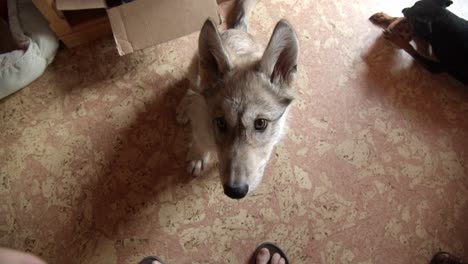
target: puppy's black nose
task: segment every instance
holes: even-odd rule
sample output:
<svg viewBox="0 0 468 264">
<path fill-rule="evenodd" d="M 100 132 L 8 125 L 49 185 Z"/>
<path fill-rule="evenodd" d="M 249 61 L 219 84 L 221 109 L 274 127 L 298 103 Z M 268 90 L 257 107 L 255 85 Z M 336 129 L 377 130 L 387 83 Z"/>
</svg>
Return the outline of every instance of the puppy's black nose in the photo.
<svg viewBox="0 0 468 264">
<path fill-rule="evenodd" d="M 410 8 L 404 8 L 402 11 L 402 12 L 405 16 L 406 13 L 409 9 Z"/>
<path fill-rule="evenodd" d="M 248 192 L 249 186 L 246 184 L 225 184 L 223 185 L 224 191 L 224 193 L 229 197 L 233 199 L 240 199 L 246 196 Z"/>
</svg>

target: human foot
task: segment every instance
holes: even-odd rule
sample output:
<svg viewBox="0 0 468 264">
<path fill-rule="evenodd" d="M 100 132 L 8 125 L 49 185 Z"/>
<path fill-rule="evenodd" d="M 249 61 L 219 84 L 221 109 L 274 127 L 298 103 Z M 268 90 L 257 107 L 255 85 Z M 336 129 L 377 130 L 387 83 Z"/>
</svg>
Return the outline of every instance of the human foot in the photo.
<svg viewBox="0 0 468 264">
<path fill-rule="evenodd" d="M 263 248 L 259 250 L 256 260 L 256 264 L 267 264 L 270 259 L 270 253 L 268 249 L 264 248 Z M 274 253 L 272 257 L 271 258 L 271 264 L 284 264 L 286 263 L 284 258 L 281 258 L 281 257 L 278 253 Z"/>
<path fill-rule="evenodd" d="M 152 256 L 148 256 L 150 257 L 146 257 L 137 264 L 163 264 L 162 260 L 158 257 Z"/>
<path fill-rule="evenodd" d="M 257 247 L 251 258 L 250 264 L 265 264 L 269 263 L 274 264 L 287 264 L 289 263 L 287 257 L 279 247 L 271 243 L 264 243 Z"/>
<path fill-rule="evenodd" d="M 446 252 L 437 252 L 433 257 L 430 263 L 431 264 L 464 264 L 465 262 L 451 254 Z"/>
<path fill-rule="evenodd" d="M 45 262 L 37 257 L 30 254 L 10 249 L 0 247 L 0 263 L 19 264 L 45 264 Z"/>
</svg>

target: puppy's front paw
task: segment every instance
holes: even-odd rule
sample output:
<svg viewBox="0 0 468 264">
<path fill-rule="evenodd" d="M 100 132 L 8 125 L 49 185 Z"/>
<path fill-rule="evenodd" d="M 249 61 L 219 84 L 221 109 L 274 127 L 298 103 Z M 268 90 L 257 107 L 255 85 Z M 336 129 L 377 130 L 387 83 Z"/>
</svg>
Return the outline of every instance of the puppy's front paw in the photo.
<svg viewBox="0 0 468 264">
<path fill-rule="evenodd" d="M 189 161 L 187 167 L 187 171 L 190 175 L 195 176 L 199 176 L 203 172 L 205 165 L 203 160 L 191 160 L 193 161 Z"/>
<path fill-rule="evenodd" d="M 190 150 L 188 157 L 187 171 L 190 175 L 194 176 L 198 176 L 202 174 L 202 173 L 206 168 L 209 164 L 210 160 L 210 153 L 206 152 L 207 153 L 196 153 L 192 150 Z"/>
</svg>

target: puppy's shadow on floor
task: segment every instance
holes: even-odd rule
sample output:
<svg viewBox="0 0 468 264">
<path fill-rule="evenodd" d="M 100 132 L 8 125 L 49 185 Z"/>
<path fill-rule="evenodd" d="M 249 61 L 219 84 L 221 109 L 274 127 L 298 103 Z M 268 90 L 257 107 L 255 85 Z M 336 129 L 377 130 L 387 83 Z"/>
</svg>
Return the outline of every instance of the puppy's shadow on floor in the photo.
<svg viewBox="0 0 468 264">
<path fill-rule="evenodd" d="M 83 263 L 89 256 L 88 251 L 95 251 L 98 243 L 98 234 L 116 242 L 122 237 L 129 237 L 129 233 L 141 233 L 142 228 L 149 231 L 152 225 L 144 224 L 139 224 L 142 219 L 147 223 L 158 217 L 151 208 L 159 204 L 160 194 L 171 189 L 185 185 L 195 180 L 202 180 L 186 173 L 186 156 L 189 126 L 181 126 L 176 123 L 176 108 L 190 83 L 185 79 L 166 86 L 156 83 L 150 85 L 152 89 L 162 89 L 146 102 L 131 124 L 108 138 L 113 138 L 109 156 L 103 159 L 103 169 L 96 176 L 96 180 L 84 189 L 78 208 L 73 213 L 72 222 L 56 237 L 65 241 L 57 250 L 58 263 L 71 263 L 69 257 L 73 255 L 77 263 Z M 104 134 L 103 141 L 108 140 Z"/>
</svg>

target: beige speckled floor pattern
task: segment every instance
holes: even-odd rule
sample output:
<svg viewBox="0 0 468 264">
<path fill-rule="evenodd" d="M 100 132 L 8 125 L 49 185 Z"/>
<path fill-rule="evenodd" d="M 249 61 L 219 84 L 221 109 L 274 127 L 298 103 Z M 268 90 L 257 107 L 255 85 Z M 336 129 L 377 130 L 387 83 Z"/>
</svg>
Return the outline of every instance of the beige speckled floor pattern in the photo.
<svg viewBox="0 0 468 264">
<path fill-rule="evenodd" d="M 0 102 L 0 244 L 40 255 L 50 263 L 135 263 L 146 255 L 157 254 L 170 263 L 244 263 L 257 244 L 266 240 L 275 242 L 285 249 L 293 263 L 426 263 L 434 252 L 442 248 L 468 258 L 468 90 L 445 75 L 432 76 L 382 39 L 380 31 L 366 20 L 373 12 L 384 11 L 396 15 L 413 1 L 261 0 L 252 18 L 251 31 L 266 42 L 276 21 L 285 16 L 295 27 L 301 42 L 301 56 L 296 85 L 299 96 L 292 107 L 289 132 L 276 149 L 262 184 L 253 195 L 240 201 L 233 201 L 224 196 L 215 172 L 195 179 L 187 176 L 184 170 L 188 129 L 176 125 L 174 109 L 187 86 L 184 74 L 196 46 L 196 34 L 119 58 L 111 39 L 59 52 L 54 62 L 43 76 L 28 87 Z M 456 0 L 451 10 L 468 18 L 468 3 Z"/>
</svg>

